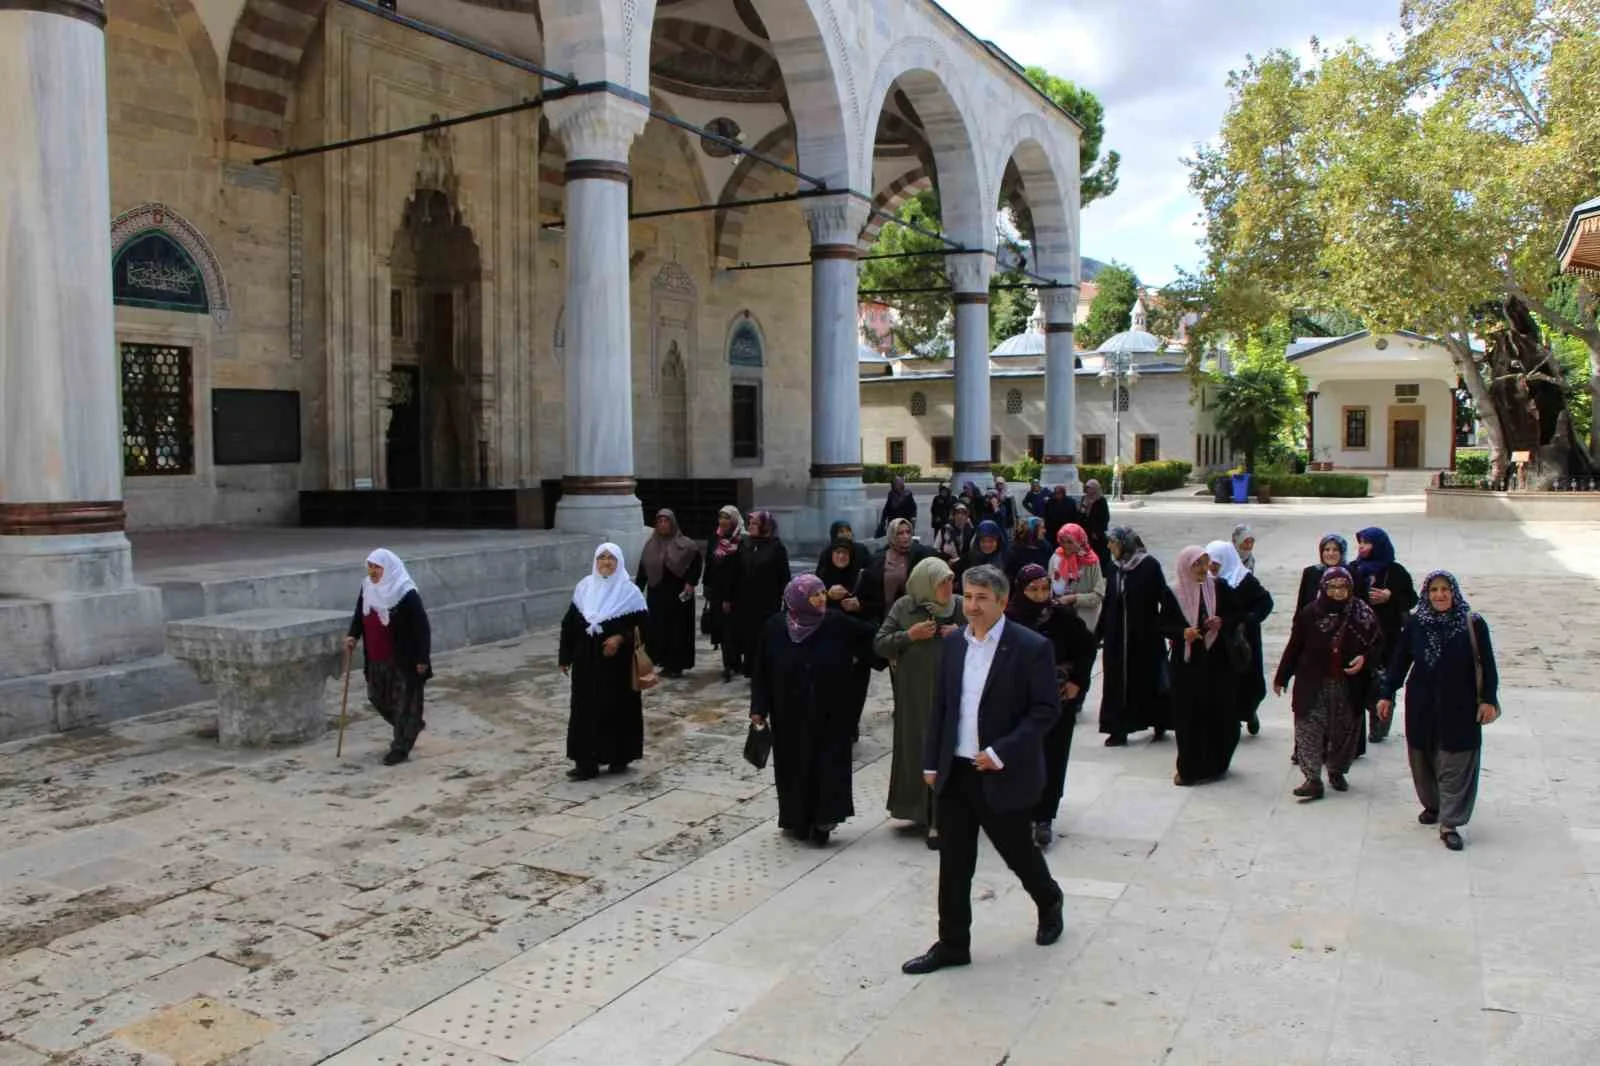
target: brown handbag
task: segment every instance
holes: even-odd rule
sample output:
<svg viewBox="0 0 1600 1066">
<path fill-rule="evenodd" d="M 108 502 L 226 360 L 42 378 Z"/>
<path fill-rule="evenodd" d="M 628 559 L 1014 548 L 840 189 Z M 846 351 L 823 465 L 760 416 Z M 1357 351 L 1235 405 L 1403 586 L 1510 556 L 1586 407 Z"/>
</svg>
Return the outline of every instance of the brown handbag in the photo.
<svg viewBox="0 0 1600 1066">
<path fill-rule="evenodd" d="M 1474 661 L 1476 696 L 1480 705 L 1485 702 L 1483 692 L 1483 668 L 1482 659 L 1475 627 L 1478 615 L 1474 612 L 1469 614 L 1466 627 L 1472 651 Z M 1499 706 L 1494 705 L 1495 715 L 1488 724 L 1498 720 L 1501 716 L 1502 712 Z"/>
<path fill-rule="evenodd" d="M 634 692 L 644 692 L 659 685 L 659 676 L 656 671 L 655 665 L 645 649 L 639 630 L 636 628 L 634 633 L 635 645 L 633 654 L 631 674 L 631 686 Z"/>
</svg>

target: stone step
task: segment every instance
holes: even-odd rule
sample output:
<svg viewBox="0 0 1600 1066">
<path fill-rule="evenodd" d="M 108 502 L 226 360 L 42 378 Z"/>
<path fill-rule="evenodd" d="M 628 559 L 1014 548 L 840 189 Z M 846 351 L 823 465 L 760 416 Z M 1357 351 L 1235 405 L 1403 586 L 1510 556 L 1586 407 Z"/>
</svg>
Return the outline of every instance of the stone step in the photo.
<svg viewBox="0 0 1600 1066">
<path fill-rule="evenodd" d="M 58 671 L 0 681 L 0 742 L 98 725 L 210 699 L 210 688 L 200 682 L 188 665 L 163 654 L 130 662 L 70 671 Z"/>
</svg>

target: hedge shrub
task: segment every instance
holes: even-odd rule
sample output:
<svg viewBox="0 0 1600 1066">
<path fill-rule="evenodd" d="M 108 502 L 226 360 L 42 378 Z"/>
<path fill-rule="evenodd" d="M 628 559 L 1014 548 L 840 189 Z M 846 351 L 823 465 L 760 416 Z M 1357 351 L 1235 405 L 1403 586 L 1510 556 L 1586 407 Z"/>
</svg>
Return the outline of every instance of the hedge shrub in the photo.
<svg viewBox="0 0 1600 1066">
<path fill-rule="evenodd" d="M 1181 488 L 1185 485 L 1192 470 L 1192 465 L 1184 461 L 1169 460 L 1130 465 L 1124 469 L 1124 493 L 1144 494 Z M 1109 495 L 1113 487 L 1113 469 L 1109 464 L 1083 464 L 1078 466 L 1080 481 L 1099 480 L 1104 493 Z"/>
<path fill-rule="evenodd" d="M 1012 464 L 994 464 L 991 468 L 991 475 L 1005 479 L 1010 484 L 1026 485 L 1030 481 L 1042 476 L 1042 464 L 1030 456 L 1026 456 Z"/>
<path fill-rule="evenodd" d="M 1265 472 L 1254 475 L 1252 489 L 1265 484 L 1271 497 L 1354 498 L 1366 498 L 1369 488 L 1368 480 L 1365 476 L 1331 473 L 1294 474 L 1275 472 Z M 1211 475 L 1207 482 L 1208 493 L 1215 495 L 1217 481 L 1224 478 L 1231 479 L 1232 473 Z"/>
<path fill-rule="evenodd" d="M 896 476 L 905 478 L 908 482 L 920 480 L 922 475 L 920 466 L 912 464 L 863 464 L 862 481 L 867 484 L 889 484 Z"/>
<path fill-rule="evenodd" d="M 1455 473 L 1462 476 L 1485 476 L 1489 473 L 1490 461 L 1489 453 L 1485 450 L 1458 450 L 1455 459 Z"/>
</svg>

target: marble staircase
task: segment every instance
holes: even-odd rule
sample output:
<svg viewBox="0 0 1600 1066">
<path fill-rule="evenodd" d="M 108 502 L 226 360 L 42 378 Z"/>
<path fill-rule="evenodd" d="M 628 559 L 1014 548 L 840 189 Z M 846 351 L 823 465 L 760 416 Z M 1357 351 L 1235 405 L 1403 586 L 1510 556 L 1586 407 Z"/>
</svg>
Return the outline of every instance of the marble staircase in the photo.
<svg viewBox="0 0 1600 1066">
<path fill-rule="evenodd" d="M 595 537 L 533 532 L 515 537 L 461 534 L 459 538 L 401 551 L 427 605 L 435 650 L 440 652 L 513 638 L 559 621 L 578 578 L 590 571 Z M 205 700 L 212 695 L 188 666 L 167 655 L 159 642 L 135 658 L 108 650 L 100 664 L 62 670 L 43 619 L 49 605 L 36 600 L 0 599 L 0 741 L 91 726 Z M 160 592 L 166 622 L 273 606 L 353 611 L 360 579 L 360 551 L 342 549 L 235 561 L 190 561 L 140 573 L 139 581 Z M 643 540 L 643 529 L 623 547 L 633 561 Z"/>
</svg>

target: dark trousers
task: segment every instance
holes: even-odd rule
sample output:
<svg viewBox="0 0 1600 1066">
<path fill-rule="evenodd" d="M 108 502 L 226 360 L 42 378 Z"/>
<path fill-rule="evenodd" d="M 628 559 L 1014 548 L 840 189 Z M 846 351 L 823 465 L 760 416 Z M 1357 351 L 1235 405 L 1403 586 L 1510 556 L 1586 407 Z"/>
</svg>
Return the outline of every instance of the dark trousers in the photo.
<svg viewBox="0 0 1600 1066">
<path fill-rule="evenodd" d="M 981 828 L 1009 868 L 1016 874 L 1035 903 L 1042 907 L 1059 901 L 1062 892 L 1052 877 L 1041 851 L 1032 843 L 1032 827 L 1029 809 L 1003 813 L 992 810 L 983 794 L 981 775 L 969 760 L 953 760 L 950 773 L 936 801 L 940 839 L 939 908 L 939 942 L 959 952 L 970 951 L 971 887 L 977 860 L 978 835 Z"/>
<path fill-rule="evenodd" d="M 1074 700 L 1062 700 L 1061 715 L 1044 740 L 1044 751 L 1046 766 L 1046 781 L 1044 791 L 1032 812 L 1032 822 L 1050 824 L 1054 822 L 1063 796 L 1076 719 L 1083 706 L 1088 690 L 1087 685 Z"/>
<path fill-rule="evenodd" d="M 409 754 L 424 726 L 424 684 L 419 678 L 405 676 L 401 670 L 391 662 L 368 662 L 365 669 L 369 702 L 393 729 L 391 750 L 402 755 Z"/>
</svg>

